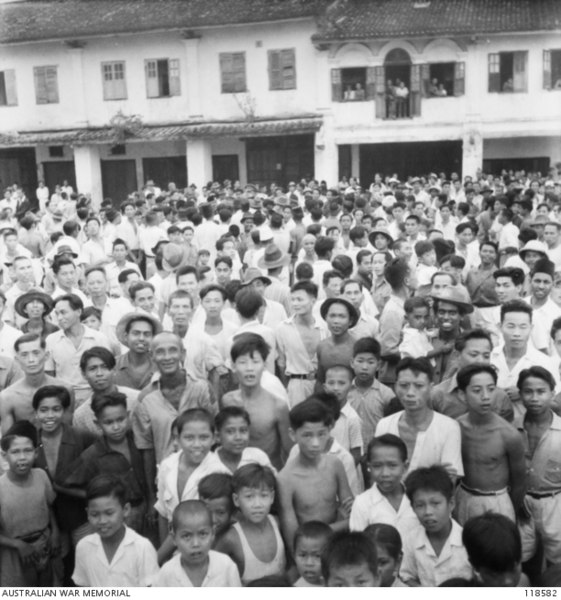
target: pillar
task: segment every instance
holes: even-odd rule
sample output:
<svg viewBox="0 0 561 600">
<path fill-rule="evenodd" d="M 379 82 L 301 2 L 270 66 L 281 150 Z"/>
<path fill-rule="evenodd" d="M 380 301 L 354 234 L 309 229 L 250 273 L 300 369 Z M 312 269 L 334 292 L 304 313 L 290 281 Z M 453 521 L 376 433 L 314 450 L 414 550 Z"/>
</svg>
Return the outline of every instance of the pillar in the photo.
<svg viewBox="0 0 561 600">
<path fill-rule="evenodd" d="M 352 177 L 360 179 L 360 144 L 351 144 L 351 173 Z"/>
<path fill-rule="evenodd" d="M 213 179 L 212 156 L 211 144 L 209 140 L 203 139 L 193 139 L 186 142 L 186 152 L 188 183 L 190 184 L 194 183 L 199 189 Z"/>
<path fill-rule="evenodd" d="M 202 118 L 202 111 L 200 75 L 199 52 L 200 37 L 192 37 L 191 32 L 185 32 L 183 41 L 185 50 L 185 59 L 186 67 L 184 71 L 188 74 L 188 82 L 186 86 L 186 92 L 188 107 L 188 112 L 189 118 Z"/>
<path fill-rule="evenodd" d="M 475 179 L 477 171 L 483 167 L 483 137 L 479 128 L 467 125 L 463 135 L 462 152 L 462 177 L 471 176 Z"/>
<path fill-rule="evenodd" d="M 336 143 L 327 118 L 319 131 L 315 133 L 314 154 L 314 165 L 315 177 L 318 181 L 325 180 L 329 187 L 336 186 L 339 179 L 339 162 L 338 147 Z"/>
<path fill-rule="evenodd" d="M 74 159 L 77 189 L 80 193 L 89 194 L 91 198 L 93 210 L 99 210 L 103 198 L 100 156 L 99 146 L 91 145 L 93 146 L 78 146 L 74 147 Z"/>
</svg>

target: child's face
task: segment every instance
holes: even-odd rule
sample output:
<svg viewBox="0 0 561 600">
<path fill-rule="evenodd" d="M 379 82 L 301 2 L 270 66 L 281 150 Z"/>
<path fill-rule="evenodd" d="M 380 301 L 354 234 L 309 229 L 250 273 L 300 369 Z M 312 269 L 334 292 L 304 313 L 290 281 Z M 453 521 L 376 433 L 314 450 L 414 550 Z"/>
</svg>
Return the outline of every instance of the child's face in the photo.
<svg viewBox="0 0 561 600">
<path fill-rule="evenodd" d="M 355 373 L 355 378 L 358 383 L 368 383 L 374 378 L 378 365 L 378 361 L 375 355 L 371 353 L 359 353 L 352 359 L 351 366 Z"/>
<path fill-rule="evenodd" d="M 555 349 L 556 349 L 557 355 L 561 357 L 561 330 L 558 330 L 555 334 L 553 341 Z"/>
<path fill-rule="evenodd" d="M 210 259 L 210 254 L 209 254 L 204 253 L 199 255 L 198 260 L 199 266 L 208 266 Z"/>
<path fill-rule="evenodd" d="M 181 557 L 185 564 L 190 565 L 200 565 L 205 563 L 214 540 L 214 530 L 208 515 L 201 512 L 197 514 L 183 516 L 177 528 L 173 530 L 172 534 L 173 540 Z"/>
<path fill-rule="evenodd" d="M 421 261 L 420 261 L 423 265 L 430 266 L 434 266 L 436 263 L 436 253 L 434 250 L 430 250 L 432 251 L 427 252 L 421 256 Z"/>
<path fill-rule="evenodd" d="M 17 477 L 24 477 L 29 473 L 33 465 L 36 455 L 36 450 L 30 438 L 17 436 L 13 440 L 8 450 L 2 453 L 9 466 L 9 470 Z"/>
<path fill-rule="evenodd" d="M 118 443 L 123 441 L 129 428 L 129 417 L 125 406 L 108 406 L 100 413 L 98 420 L 98 424 L 102 431 L 104 436 L 113 443 Z"/>
<path fill-rule="evenodd" d="M 101 322 L 95 315 L 91 315 L 82 321 L 84 325 L 98 332 L 101 328 Z"/>
<path fill-rule="evenodd" d="M 243 451 L 249 444 L 249 426 L 246 420 L 242 417 L 230 417 L 222 426 L 218 433 L 218 437 L 220 444 L 224 450 L 233 454 L 241 455 Z"/>
<path fill-rule="evenodd" d="M 427 489 L 419 489 L 414 494 L 412 501 L 412 507 L 419 520 L 428 534 L 438 534 L 447 528 L 450 523 L 453 506 L 453 500 L 448 500 L 441 492 Z"/>
<path fill-rule="evenodd" d="M 492 410 L 492 405 L 493 395 L 496 388 L 496 384 L 492 376 L 487 373 L 480 373 L 473 376 L 465 390 L 459 393 L 466 403 L 470 411 L 480 416 L 488 415 Z"/>
<path fill-rule="evenodd" d="M 215 532 L 217 536 L 222 534 L 230 525 L 232 513 L 232 503 L 230 497 L 219 497 L 221 498 L 209 499 L 201 498 L 211 513 L 213 527 L 215 528 Z"/>
<path fill-rule="evenodd" d="M 258 488 L 242 487 L 238 492 L 233 494 L 234 505 L 238 507 L 244 518 L 251 522 L 256 524 L 261 523 L 265 520 L 269 513 L 274 500 L 274 490 L 264 486 Z"/>
<path fill-rule="evenodd" d="M 368 564 L 365 561 L 356 565 L 335 565 L 330 567 L 329 574 L 327 581 L 327 587 L 378 587 L 380 584 L 380 578 L 378 573 L 373 573 Z"/>
<path fill-rule="evenodd" d="M 52 433 L 58 431 L 62 424 L 62 420 L 64 413 L 64 409 L 59 399 L 55 397 L 47 397 L 42 400 L 36 411 L 36 417 L 41 430 L 47 433 Z"/>
<path fill-rule="evenodd" d="M 234 364 L 235 371 L 238 378 L 239 384 L 248 387 L 254 387 L 259 385 L 263 371 L 265 367 L 265 362 L 262 356 L 258 352 L 254 352 L 251 354 L 245 354 L 238 357 Z"/>
<path fill-rule="evenodd" d="M 520 395 L 527 412 L 533 415 L 540 415 L 549 409 L 553 395 L 553 391 L 545 380 L 537 377 L 527 377 L 524 381 L 520 390 Z"/>
<path fill-rule="evenodd" d="M 393 584 L 398 574 L 400 566 L 401 560 L 395 558 L 389 554 L 387 549 L 384 545 L 376 544 L 379 571 L 381 580 L 381 587 L 391 587 Z"/>
<path fill-rule="evenodd" d="M 298 572 L 305 581 L 314 585 L 321 585 L 322 581 L 321 568 L 321 553 L 326 541 L 324 538 L 301 537 L 298 541 L 295 550 L 295 554 L 294 558 Z"/>
<path fill-rule="evenodd" d="M 214 441 L 214 436 L 209 424 L 203 421 L 192 421 L 185 424 L 178 436 L 178 443 L 180 448 L 183 452 L 189 463 L 193 465 L 199 465 L 208 454 Z"/>
<path fill-rule="evenodd" d="M 337 398 L 342 407 L 346 402 L 347 396 L 352 384 L 352 378 L 350 373 L 345 369 L 332 368 L 327 370 L 324 386 L 325 391 L 334 394 Z"/>
<path fill-rule="evenodd" d="M 390 493 L 397 489 L 400 485 L 408 463 L 404 462 L 397 448 L 389 446 L 378 446 L 373 449 L 369 458 L 369 468 L 373 479 L 376 483 L 378 488 L 382 494 Z"/>
<path fill-rule="evenodd" d="M 296 430 L 290 430 L 290 434 L 292 439 L 298 446 L 301 455 L 309 460 L 317 460 L 324 451 L 329 440 L 330 436 L 330 429 L 325 423 L 316 423 L 306 422 L 301 427 Z"/>
<path fill-rule="evenodd" d="M 115 496 L 103 496 L 105 497 L 96 498 L 89 501 L 87 510 L 89 523 L 96 531 L 102 539 L 109 539 L 118 534 L 124 524 L 125 519 L 130 511 L 130 506 L 127 504 L 123 507 Z"/>
<path fill-rule="evenodd" d="M 411 313 L 407 315 L 408 322 L 411 327 L 418 330 L 422 330 L 426 328 L 428 322 L 429 314 L 429 309 L 425 307 L 416 307 Z"/>
</svg>

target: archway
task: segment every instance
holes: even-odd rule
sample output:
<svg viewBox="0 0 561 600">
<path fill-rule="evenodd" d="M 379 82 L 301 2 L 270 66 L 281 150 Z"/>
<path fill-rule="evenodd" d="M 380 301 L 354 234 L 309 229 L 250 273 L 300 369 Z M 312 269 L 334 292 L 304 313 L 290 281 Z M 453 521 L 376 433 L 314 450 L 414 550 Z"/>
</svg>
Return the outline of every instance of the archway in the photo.
<svg viewBox="0 0 561 600">
<path fill-rule="evenodd" d="M 384 62 L 384 72 L 386 87 L 386 115 L 391 118 L 403 118 L 410 117 L 412 112 L 410 100 L 412 63 L 409 53 L 405 50 L 401 48 L 393 48 L 386 56 Z"/>
</svg>

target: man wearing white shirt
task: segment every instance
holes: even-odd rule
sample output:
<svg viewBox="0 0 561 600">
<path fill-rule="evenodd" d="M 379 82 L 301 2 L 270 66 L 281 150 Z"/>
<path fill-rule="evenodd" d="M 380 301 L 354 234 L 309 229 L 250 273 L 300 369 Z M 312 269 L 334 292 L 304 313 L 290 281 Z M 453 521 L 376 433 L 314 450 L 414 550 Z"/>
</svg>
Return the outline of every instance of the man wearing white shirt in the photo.
<svg viewBox="0 0 561 600">
<path fill-rule="evenodd" d="M 22 334 L 22 332 L 4 322 L 2 318 L 2 314 L 6 306 L 6 297 L 2 291 L 0 291 L 0 355 L 12 359 L 15 357 L 15 352 L 14 343 Z"/>
<path fill-rule="evenodd" d="M 548 245 L 547 253 L 549 258 L 555 265 L 556 270 L 561 270 L 561 224 L 553 221 L 546 224 L 544 228 L 544 242 Z"/>
<path fill-rule="evenodd" d="M 86 221 L 85 231 L 88 239 L 82 246 L 81 253 L 84 264 L 90 265 L 97 264 L 104 264 L 110 261 L 109 255 L 111 251 L 111 247 L 109 243 L 100 236 L 101 229 L 100 220 L 96 217 L 89 217 Z"/>
<path fill-rule="evenodd" d="M 500 211 L 498 218 L 498 222 L 502 225 L 499 236 L 499 250 L 502 250 L 508 247 L 518 248 L 519 244 L 518 238 L 520 231 L 518 227 L 513 222 L 514 215 L 511 209 L 505 208 Z"/>
<path fill-rule="evenodd" d="M 36 190 L 36 197 L 38 201 L 39 205 L 39 210 L 41 214 L 45 213 L 46 209 L 46 204 L 49 199 L 49 188 L 45 185 L 43 181 L 39 181 L 38 187 Z"/>
</svg>

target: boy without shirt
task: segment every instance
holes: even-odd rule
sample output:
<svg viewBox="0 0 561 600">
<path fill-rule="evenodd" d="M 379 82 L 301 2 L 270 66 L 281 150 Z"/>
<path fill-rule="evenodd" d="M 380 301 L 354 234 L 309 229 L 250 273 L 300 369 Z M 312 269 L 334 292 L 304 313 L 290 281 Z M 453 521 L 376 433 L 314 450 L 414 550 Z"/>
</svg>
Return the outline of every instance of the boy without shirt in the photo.
<svg viewBox="0 0 561 600">
<path fill-rule="evenodd" d="M 299 452 L 295 458 L 289 461 L 279 475 L 279 495 L 281 507 L 281 523 L 287 548 L 292 548 L 294 535 L 299 525 L 312 520 L 318 520 L 329 524 L 334 531 L 343 531 L 347 529 L 349 516 L 353 498 L 342 463 L 335 457 L 324 452 L 330 436 L 330 430 L 333 425 L 333 418 L 331 412 L 320 400 L 308 399 L 291 410 L 290 415 L 290 435 L 293 441 L 298 444 Z"/>
<path fill-rule="evenodd" d="M 458 419 L 462 432 L 462 457 L 465 473 L 456 494 L 456 517 L 461 526 L 470 518 L 477 516 L 489 511 L 502 514 L 514 520 L 522 505 L 525 489 L 525 469 L 523 444 L 516 429 L 492 411 L 492 401 L 498 375 L 490 365 L 474 364 L 461 369 L 457 376 L 459 393 L 467 406 L 469 412 Z"/>
<path fill-rule="evenodd" d="M 269 351 L 269 347 L 260 335 L 252 333 L 244 333 L 236 337 L 231 349 L 231 360 L 241 389 L 224 394 L 220 404 L 222 408 L 229 406 L 240 406 L 246 409 L 250 417 L 250 445 L 261 449 L 268 455 L 274 467 L 280 469 L 292 445 L 288 433 L 288 406 L 283 400 L 271 394 L 261 386 L 261 378 Z"/>
</svg>

